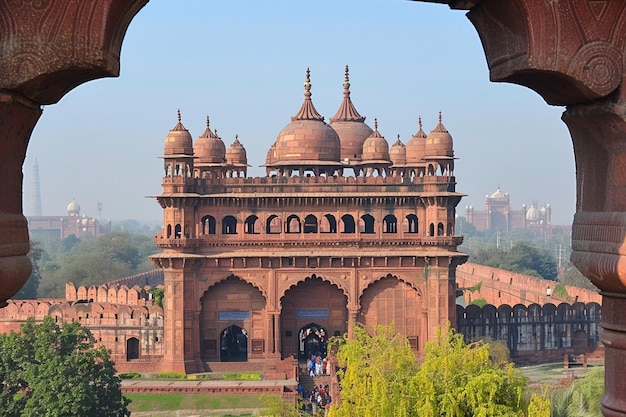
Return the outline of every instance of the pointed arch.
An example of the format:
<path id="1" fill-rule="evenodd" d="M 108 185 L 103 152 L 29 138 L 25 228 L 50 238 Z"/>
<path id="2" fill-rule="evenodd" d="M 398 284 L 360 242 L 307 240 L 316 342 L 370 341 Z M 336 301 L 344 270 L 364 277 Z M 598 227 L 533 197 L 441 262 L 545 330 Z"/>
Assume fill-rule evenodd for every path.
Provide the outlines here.
<path id="1" fill-rule="evenodd" d="M 322 217 L 320 227 L 320 233 L 337 233 L 337 222 L 334 216 L 330 214 L 326 214 Z"/>
<path id="2" fill-rule="evenodd" d="M 274 214 L 272 214 L 267 218 L 266 223 L 266 233 L 269 234 L 280 234 L 282 231 L 282 222 L 281 218 Z"/>
<path id="3" fill-rule="evenodd" d="M 201 222 L 201 234 L 204 235 L 211 235 L 216 234 L 216 218 L 210 215 L 206 215 L 202 217 Z"/>
<path id="4" fill-rule="evenodd" d="M 316 216 L 312 214 L 310 214 L 305 217 L 303 231 L 305 233 L 317 233 L 318 231 L 318 220 Z"/>
<path id="5" fill-rule="evenodd" d="M 237 234 L 237 220 L 234 216 L 230 215 L 226 215 L 222 220 L 222 234 Z"/>
<path id="6" fill-rule="evenodd" d="M 355 233 L 356 230 L 354 217 L 352 215 L 348 214 L 344 214 L 341 218 L 342 224 L 343 224 L 343 228 L 341 233 L 351 234 Z"/>
<path id="7" fill-rule="evenodd" d="M 360 233 L 365 234 L 374 234 L 375 232 L 375 220 L 373 216 L 369 214 L 364 214 L 364 215 L 360 217 L 359 228 Z"/>
<path id="8" fill-rule="evenodd" d="M 245 222 L 245 226 L 244 233 L 247 234 L 259 234 L 259 233 L 256 229 L 256 225 L 258 220 L 258 216 L 254 215 L 251 215 L 246 218 Z"/>
<path id="9" fill-rule="evenodd" d="M 419 232 L 418 221 L 418 217 L 414 214 L 410 214 L 405 217 L 405 225 L 404 232 L 407 233 L 415 234 Z"/>
<path id="10" fill-rule="evenodd" d="M 297 215 L 293 214 L 286 219 L 286 233 L 301 233 L 301 221 L 300 219 Z"/>
<path id="11" fill-rule="evenodd" d="M 397 218 L 392 214 L 387 214 L 383 219 L 383 233 L 397 233 Z"/>

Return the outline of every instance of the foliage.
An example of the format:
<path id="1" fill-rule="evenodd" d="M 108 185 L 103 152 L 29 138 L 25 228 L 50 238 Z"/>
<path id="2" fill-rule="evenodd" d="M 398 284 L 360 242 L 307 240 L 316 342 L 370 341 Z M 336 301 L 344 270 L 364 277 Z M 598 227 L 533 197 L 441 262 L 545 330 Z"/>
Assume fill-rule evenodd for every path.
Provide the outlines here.
<path id="1" fill-rule="evenodd" d="M 186 379 L 186 374 L 178 372 L 172 371 L 163 371 L 158 374 L 157 378 L 161 379 L 182 380 Z"/>
<path id="2" fill-rule="evenodd" d="M 114 364 L 110 359 L 109 352 L 103 347 L 95 348 L 95 340 L 89 330 L 81 326 L 78 322 L 64 323 L 59 327 L 51 317 L 45 317 L 42 323 L 37 325 L 32 317 L 22 326 L 20 333 L 0 334 L 0 380 L 3 384 L 3 389 L 0 393 L 0 414 L 4 417 L 71 416 L 130 416 L 127 406 L 129 401 L 122 396 L 120 379 L 115 374 Z"/>
<path id="3" fill-rule="evenodd" d="M 570 388 L 558 397 L 553 400 L 554 405 L 552 410 L 562 412 L 565 410 L 565 414 L 561 414 L 562 416 L 569 417 L 583 416 L 590 417 L 602 417 L 600 401 L 603 395 L 604 389 L 604 368 L 599 367 L 595 368 L 590 368 L 584 378 L 574 380 Z"/>
<path id="4" fill-rule="evenodd" d="M 545 396 L 540 396 L 534 393 L 533 392 L 528 406 L 527 417 L 551 417 L 550 400 Z"/>
<path id="5" fill-rule="evenodd" d="M 340 404 L 331 406 L 329 415 L 334 417 L 351 416 L 405 416 L 411 407 L 411 402 L 415 399 L 406 389 L 411 378 L 417 371 L 417 363 L 406 338 L 396 333 L 394 326 L 377 326 L 374 336 L 370 336 L 362 325 L 354 324 L 353 337 L 330 338 L 331 349 L 338 347 L 337 356 L 338 364 L 342 369 L 337 372 L 342 385 Z"/>
<path id="6" fill-rule="evenodd" d="M 42 244 L 45 248 L 45 259 L 41 273 L 41 280 L 38 292 L 39 296 L 58 297 L 63 295 L 66 282 L 72 282 L 78 286 L 98 285 L 105 282 L 153 269 L 147 256 L 158 252 L 153 237 L 142 234 L 133 234 L 122 231 L 101 235 L 98 239 L 88 238 L 79 239 L 72 235 L 65 239 L 45 239 Z"/>
<path id="7" fill-rule="evenodd" d="M 479 299 L 472 300 L 470 303 L 470 304 L 479 306 L 480 307 L 486 306 L 487 302 L 485 298 L 477 298 Z"/>
<path id="8" fill-rule="evenodd" d="M 41 278 L 41 268 L 40 266 L 44 252 L 39 242 L 31 241 L 28 256 L 31 262 L 33 268 L 30 277 L 22 287 L 18 293 L 13 296 L 14 299 L 37 299 L 37 292 Z"/>
<path id="9" fill-rule="evenodd" d="M 154 304 L 162 308 L 163 308 L 164 288 L 162 287 L 153 287 L 149 289 L 148 288 L 148 293 L 152 294 L 152 297 Z"/>
<path id="10" fill-rule="evenodd" d="M 142 375 L 140 373 L 136 372 L 128 372 L 126 373 L 121 373 L 118 375 L 120 379 L 125 380 L 140 379 Z"/>
<path id="11" fill-rule="evenodd" d="M 236 373 L 224 373 L 220 376 L 222 380 L 232 380 L 253 381 L 258 381 L 262 380 L 262 375 L 258 372 L 240 372 Z"/>
<path id="12" fill-rule="evenodd" d="M 425 361 L 418 367 L 413 353 L 405 338 L 397 334 L 393 327 L 378 326 L 374 335 L 370 336 L 362 326 L 356 325 L 352 339 L 333 337 L 329 343 L 338 345 L 337 360 L 342 369 L 338 373 L 341 382 L 340 405 L 332 404 L 329 416 L 408 416 L 431 417 L 448 416 L 453 417 L 522 416 L 527 410 L 525 400 L 525 376 L 500 354 L 496 360 L 488 344 L 482 342 L 465 344 L 461 335 L 448 328 L 440 330 L 436 338 L 427 343 Z M 535 399 L 534 409 L 546 406 Z"/>
<path id="13" fill-rule="evenodd" d="M 568 294 L 567 290 L 563 284 L 557 284 L 552 292 L 552 295 L 565 298 L 569 298 L 569 294 Z"/>
<path id="14" fill-rule="evenodd" d="M 425 359 L 411 383 L 416 393 L 416 403 L 413 408 L 420 417 L 432 417 L 445 415 L 452 417 L 477 416 L 519 416 L 524 409 L 524 401 L 525 377 L 510 363 L 494 364 L 490 359 L 489 345 L 479 342 L 465 345 L 463 337 L 449 328 L 441 330 L 435 339 L 427 342 Z"/>
<path id="15" fill-rule="evenodd" d="M 307 414 L 299 411 L 300 407 L 297 405 L 291 404 L 282 400 L 279 396 L 267 394 L 263 394 L 258 397 L 267 409 L 261 410 L 259 415 L 267 417 L 299 417 Z"/>
<path id="16" fill-rule="evenodd" d="M 473 261 L 480 264 L 507 270 L 513 272 L 539 277 L 550 280 L 556 280 L 558 274 L 556 262 L 553 255 L 545 250 L 539 249 L 522 242 L 518 242 L 509 251 L 503 251 L 496 249 L 479 250 Z"/>
<path id="17" fill-rule="evenodd" d="M 570 266 L 570 267 L 564 270 L 558 277 L 558 281 L 564 285 L 568 285 L 593 291 L 598 291 L 598 288 L 587 278 L 574 266 Z"/>

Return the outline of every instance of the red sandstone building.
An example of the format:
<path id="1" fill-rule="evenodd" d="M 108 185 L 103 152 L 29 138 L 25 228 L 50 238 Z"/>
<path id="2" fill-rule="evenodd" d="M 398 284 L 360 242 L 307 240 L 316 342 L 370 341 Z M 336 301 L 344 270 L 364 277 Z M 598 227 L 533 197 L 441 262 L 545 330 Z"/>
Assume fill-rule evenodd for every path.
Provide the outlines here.
<path id="1" fill-rule="evenodd" d="M 164 251 L 151 259 L 165 274 L 164 323 L 164 355 L 162 368 L 190 373 L 216 369 L 220 362 L 247 362 L 251 366 L 305 356 L 329 336 L 347 334 L 358 321 L 371 330 L 377 325 L 395 323 L 397 331 L 406 336 L 417 355 L 422 353 L 425 342 L 435 334 L 436 327 L 447 322 L 455 323 L 455 268 L 468 258 L 456 250 L 463 238 L 454 234 L 455 208 L 463 195 L 455 191 L 453 140 L 440 120 L 427 136 L 421 126 L 405 145 L 399 139 L 390 147 L 375 122 L 373 131 L 351 103 L 348 72 L 346 67 L 343 100 L 328 125 L 313 106 L 309 73 L 307 69 L 304 104 L 280 133 L 266 155 L 266 177 L 247 178 L 247 153 L 238 138 L 227 148 L 219 136 L 208 127 L 195 143 L 180 119 L 165 139 L 163 192 L 155 197 L 164 210 L 164 227 L 155 240 Z"/>
<path id="2" fill-rule="evenodd" d="M 512 210 L 510 206 L 510 198 L 508 193 L 503 193 L 499 187 L 494 193 L 485 197 L 485 206 L 484 210 L 475 210 L 473 206 L 465 206 L 466 221 L 471 224 L 479 231 L 492 230 L 511 231 L 517 229 L 533 229 L 545 231 L 551 230 L 551 216 L 552 212 L 550 203 L 538 209 L 536 204 L 531 204 L 529 208 L 524 204 L 520 210 Z"/>

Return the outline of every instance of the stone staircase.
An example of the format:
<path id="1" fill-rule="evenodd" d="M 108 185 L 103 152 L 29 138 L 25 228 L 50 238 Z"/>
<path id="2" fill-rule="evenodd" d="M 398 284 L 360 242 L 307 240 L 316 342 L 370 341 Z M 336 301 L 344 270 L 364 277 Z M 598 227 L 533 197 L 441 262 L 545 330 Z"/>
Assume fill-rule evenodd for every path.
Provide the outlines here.
<path id="1" fill-rule="evenodd" d="M 313 377 L 310 376 L 309 371 L 305 363 L 300 363 L 298 366 L 299 382 L 308 396 L 316 385 L 318 388 L 320 384 L 323 386 L 330 385 L 331 381 L 331 377 L 328 375 L 324 375 Z"/>

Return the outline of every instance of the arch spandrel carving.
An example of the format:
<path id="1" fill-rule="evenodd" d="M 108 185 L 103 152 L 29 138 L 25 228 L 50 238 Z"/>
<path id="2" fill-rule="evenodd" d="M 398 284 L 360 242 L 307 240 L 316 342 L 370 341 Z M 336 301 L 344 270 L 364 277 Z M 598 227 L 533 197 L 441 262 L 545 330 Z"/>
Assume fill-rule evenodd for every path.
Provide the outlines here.
<path id="1" fill-rule="evenodd" d="M 542 96 L 547 103 L 554 105 L 570 105 L 606 97 L 619 87 L 624 77 L 623 56 L 624 39 L 626 32 L 624 21 L 626 10 L 624 3 L 618 0 L 610 0 L 599 2 L 583 2 L 575 0 L 564 0 L 547 2 L 532 0 L 491 1 L 482 2 L 470 10 L 468 17 L 478 31 L 486 56 L 492 81 L 516 83 L 532 89 Z"/>
<path id="2" fill-rule="evenodd" d="M 422 298 L 423 293 L 420 287 L 414 282 L 410 279 L 404 278 L 396 275 L 390 274 L 384 275 L 376 275 L 374 279 L 368 280 L 366 284 L 360 290 L 357 298 L 359 302 L 358 304 L 359 310 L 361 307 L 361 299 L 366 290 L 374 284 L 386 278 L 390 278 L 395 279 L 401 282 L 406 284 L 417 292 L 418 296 Z"/>
<path id="3" fill-rule="evenodd" d="M 0 51 L 5 51 L 0 62 L 0 88 L 17 92 L 40 104 L 52 104 L 57 102 L 69 91 L 84 82 L 99 78 L 119 75 L 121 45 L 130 21 L 149 0 L 107 0 L 73 1 L 42 0 L 38 1 L 4 1 L 0 7 Z"/>
<path id="4" fill-rule="evenodd" d="M 347 298 L 348 306 L 352 306 L 353 296 L 346 286 L 347 282 L 342 282 L 340 279 L 323 275 L 324 276 L 313 274 L 291 274 L 292 276 L 282 272 L 278 277 L 278 304 L 282 303 L 282 300 L 290 289 L 294 288 L 299 284 L 304 282 L 307 280 L 313 280 L 318 279 L 323 282 L 327 282 L 342 291 L 343 295 Z"/>

